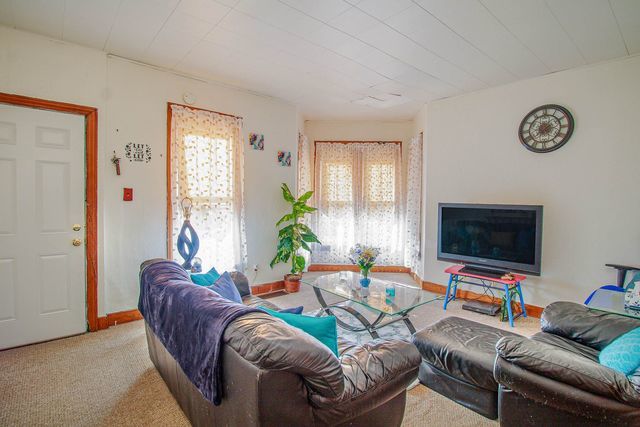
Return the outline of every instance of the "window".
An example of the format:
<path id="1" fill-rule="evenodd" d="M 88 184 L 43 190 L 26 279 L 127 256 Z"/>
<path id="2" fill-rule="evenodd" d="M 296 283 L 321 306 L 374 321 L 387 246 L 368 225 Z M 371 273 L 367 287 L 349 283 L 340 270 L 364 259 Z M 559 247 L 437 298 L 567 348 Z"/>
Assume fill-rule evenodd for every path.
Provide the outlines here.
<path id="1" fill-rule="evenodd" d="M 312 254 L 312 261 L 318 263 L 348 263 L 348 250 L 357 243 L 372 245 L 381 248 L 380 264 L 393 265 L 402 265 L 404 256 L 402 231 L 403 222 L 400 180 L 401 174 L 401 158 L 400 143 L 342 143 L 316 142 L 315 182 L 316 198 L 319 210 L 316 222 L 318 236 L 324 245 Z"/>
<path id="2" fill-rule="evenodd" d="M 193 202 L 190 221 L 200 239 L 200 247 L 197 256 L 203 260 L 203 268 L 208 269 L 214 266 L 220 271 L 242 268 L 246 259 L 246 247 L 244 233 L 244 220 L 242 186 L 242 157 L 241 122 L 239 118 L 209 111 L 170 104 L 171 114 L 170 168 L 171 172 L 170 185 L 171 252 L 175 260 L 181 262 L 182 258 L 177 252 L 176 241 L 184 220 L 183 214 L 180 204 L 185 197 L 189 197 Z"/>

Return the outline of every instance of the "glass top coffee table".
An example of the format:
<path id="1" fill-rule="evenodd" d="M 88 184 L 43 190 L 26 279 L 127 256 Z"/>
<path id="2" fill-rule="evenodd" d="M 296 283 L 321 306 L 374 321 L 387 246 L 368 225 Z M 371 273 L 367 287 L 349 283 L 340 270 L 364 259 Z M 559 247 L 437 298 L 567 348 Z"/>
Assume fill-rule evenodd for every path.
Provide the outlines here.
<path id="1" fill-rule="evenodd" d="M 597 289 L 593 296 L 587 305 L 588 308 L 597 310 L 640 319 L 640 310 L 625 307 L 625 293 L 604 289 Z"/>
<path id="2" fill-rule="evenodd" d="M 395 282 L 372 278 L 369 287 L 365 288 L 360 285 L 360 274 L 348 271 L 322 276 L 315 279 L 307 280 L 303 278 L 301 282 L 312 287 L 322 309 L 316 316 L 320 316 L 324 314 L 334 315 L 333 310 L 339 310 L 349 313 L 361 323 L 363 327 L 355 327 L 335 317 L 340 327 L 353 332 L 361 332 L 366 331 L 374 338 L 378 338 L 377 330 L 396 322 L 403 321 L 412 335 L 416 331 L 409 317 L 411 311 L 420 306 L 438 300 L 443 300 L 443 296 L 428 292 L 416 287 Z M 372 323 L 360 312 L 353 307 L 359 305 L 379 314 Z M 323 292 L 343 298 L 340 302 L 328 304 L 323 296 Z M 393 291 L 393 296 L 387 293 L 388 289 Z"/>

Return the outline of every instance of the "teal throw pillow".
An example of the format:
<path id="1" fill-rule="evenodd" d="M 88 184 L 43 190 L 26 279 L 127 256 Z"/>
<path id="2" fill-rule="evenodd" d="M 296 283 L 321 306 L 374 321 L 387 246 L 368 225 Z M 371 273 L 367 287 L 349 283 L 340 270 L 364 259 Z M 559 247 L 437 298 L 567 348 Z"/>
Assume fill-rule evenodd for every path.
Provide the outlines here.
<path id="1" fill-rule="evenodd" d="M 332 316 L 321 317 L 307 316 L 299 314 L 283 313 L 262 307 L 260 308 L 274 317 L 281 319 L 288 324 L 301 330 L 316 338 L 325 345 L 338 357 L 337 334 L 336 318 Z"/>
<path id="2" fill-rule="evenodd" d="M 618 337 L 602 350 L 599 356 L 599 360 L 600 364 L 620 372 L 628 376 L 633 373 L 636 369 L 640 368 L 640 328 L 636 328 Z"/>
<path id="3" fill-rule="evenodd" d="M 193 274 L 190 275 L 192 282 L 198 285 L 203 286 L 210 286 L 214 284 L 218 279 L 221 275 L 217 271 L 215 268 L 211 268 L 207 273 Z"/>

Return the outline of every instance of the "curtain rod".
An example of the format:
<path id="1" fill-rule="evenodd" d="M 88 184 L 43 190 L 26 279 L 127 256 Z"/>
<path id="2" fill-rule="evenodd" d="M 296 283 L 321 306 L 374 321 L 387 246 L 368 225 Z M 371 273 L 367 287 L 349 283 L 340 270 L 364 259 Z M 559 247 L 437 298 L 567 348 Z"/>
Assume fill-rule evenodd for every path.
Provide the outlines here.
<path id="1" fill-rule="evenodd" d="M 194 110 L 204 111 L 213 113 L 221 115 L 235 118 L 244 120 L 243 119 L 243 117 L 221 112 L 191 106 L 183 104 L 178 103 L 168 102 L 169 105 L 175 105 Z"/>

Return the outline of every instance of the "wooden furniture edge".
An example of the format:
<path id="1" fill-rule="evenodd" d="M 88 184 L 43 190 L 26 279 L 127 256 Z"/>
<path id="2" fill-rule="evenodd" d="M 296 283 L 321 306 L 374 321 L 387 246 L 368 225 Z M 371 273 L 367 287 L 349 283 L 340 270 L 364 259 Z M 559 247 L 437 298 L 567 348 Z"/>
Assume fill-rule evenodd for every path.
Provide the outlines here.
<path id="1" fill-rule="evenodd" d="M 98 109 L 93 107 L 0 92 L 0 103 L 25 107 L 83 115 L 85 119 L 85 227 L 86 295 L 86 319 L 89 332 L 99 330 L 97 283 L 98 285 L 98 257 L 97 253 L 98 241 L 97 218 L 98 190 Z"/>
<path id="2" fill-rule="evenodd" d="M 469 300 L 477 300 L 483 302 L 491 303 L 492 299 L 491 296 L 479 294 L 470 290 L 458 289 L 456 293 L 456 298 L 459 298 Z M 446 292 L 447 286 L 427 281 L 421 281 L 418 276 L 412 273 L 413 278 L 421 285 L 422 289 L 428 291 L 444 295 Z M 528 316 L 536 318 L 540 318 L 545 307 L 534 306 L 536 305 L 525 304 Z M 515 306 L 520 310 L 520 304 L 514 302 Z"/>
<path id="3" fill-rule="evenodd" d="M 284 281 L 282 280 L 273 282 L 254 285 L 251 286 L 252 295 L 263 295 L 283 290 L 284 288 Z"/>

